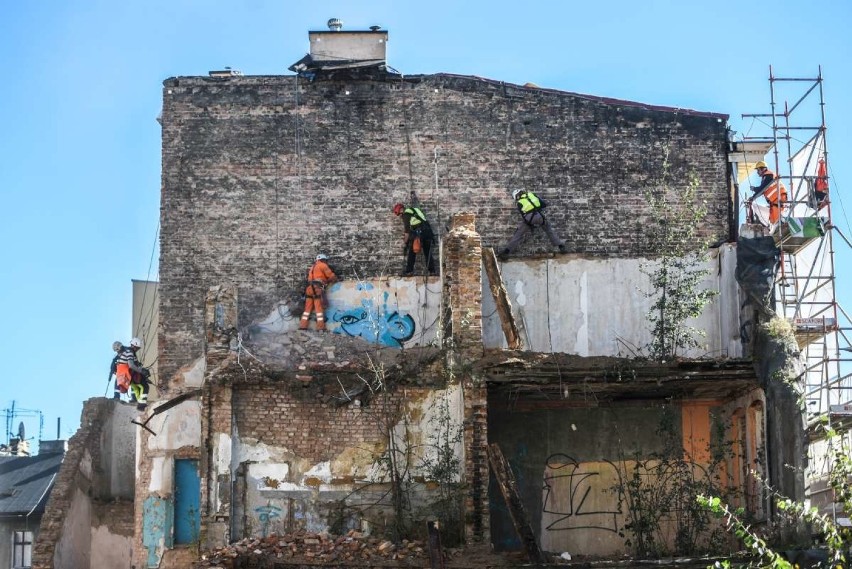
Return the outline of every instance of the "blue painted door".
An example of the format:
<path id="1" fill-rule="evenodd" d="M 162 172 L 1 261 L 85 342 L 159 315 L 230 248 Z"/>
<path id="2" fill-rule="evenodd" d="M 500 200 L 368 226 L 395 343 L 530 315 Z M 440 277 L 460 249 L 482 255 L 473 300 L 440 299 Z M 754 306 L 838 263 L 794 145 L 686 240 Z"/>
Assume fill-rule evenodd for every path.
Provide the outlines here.
<path id="1" fill-rule="evenodd" d="M 200 530 L 200 480 L 198 464 L 198 460 L 190 459 L 175 459 L 175 466 L 174 544 L 190 544 L 198 541 Z"/>

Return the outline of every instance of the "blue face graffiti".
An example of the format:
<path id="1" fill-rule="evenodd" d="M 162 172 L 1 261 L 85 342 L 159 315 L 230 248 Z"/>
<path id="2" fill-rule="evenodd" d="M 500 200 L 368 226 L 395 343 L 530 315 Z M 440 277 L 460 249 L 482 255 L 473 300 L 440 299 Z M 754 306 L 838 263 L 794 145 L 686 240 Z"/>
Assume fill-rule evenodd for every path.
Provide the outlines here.
<path id="1" fill-rule="evenodd" d="M 373 305 L 372 301 L 364 300 L 361 307 L 344 310 L 334 310 L 331 315 L 331 321 L 341 324 L 334 332 L 361 338 L 372 343 L 378 343 L 393 347 L 402 347 L 404 343 L 413 337 L 415 329 L 414 319 L 408 314 L 401 314 L 396 311 L 389 312 L 385 310 L 380 311 Z"/>

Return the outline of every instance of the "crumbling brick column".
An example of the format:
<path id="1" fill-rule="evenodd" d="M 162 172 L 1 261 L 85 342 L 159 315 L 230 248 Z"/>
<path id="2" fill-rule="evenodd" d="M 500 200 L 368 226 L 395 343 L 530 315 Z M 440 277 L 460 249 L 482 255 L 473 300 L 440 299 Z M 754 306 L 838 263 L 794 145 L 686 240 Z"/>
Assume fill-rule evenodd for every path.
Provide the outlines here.
<path id="1" fill-rule="evenodd" d="M 222 547 L 231 541 L 230 513 L 232 500 L 230 463 L 233 444 L 233 391 L 231 386 L 208 376 L 203 398 L 202 432 L 204 436 L 201 464 L 201 534 L 204 538 L 204 548 Z"/>
<path id="2" fill-rule="evenodd" d="M 487 438 L 487 392 L 482 378 L 476 375 L 472 365 L 483 354 L 481 298 L 482 294 L 481 239 L 475 228 L 475 217 L 473 213 L 458 213 L 452 217 L 450 230 L 443 240 L 444 309 L 443 314 L 443 326 L 448 349 L 448 365 L 462 385 L 464 402 L 464 477 L 467 489 L 464 501 L 466 542 L 472 543 L 490 540 L 489 534 Z"/>
<path id="3" fill-rule="evenodd" d="M 207 370 L 214 368 L 226 359 L 231 350 L 231 342 L 237 338 L 238 313 L 237 291 L 234 286 L 214 286 L 209 289 L 205 301 L 205 321 Z"/>
<path id="4" fill-rule="evenodd" d="M 238 321 L 238 294 L 235 286 L 214 286 L 209 289 L 205 299 L 206 363 L 206 373 L 203 398 L 202 429 L 203 436 L 201 460 L 202 534 L 206 539 L 205 547 L 221 547 L 230 541 L 231 476 L 230 465 L 233 431 L 232 388 L 223 371 L 233 353 L 233 343 L 238 341 L 237 331 Z"/>

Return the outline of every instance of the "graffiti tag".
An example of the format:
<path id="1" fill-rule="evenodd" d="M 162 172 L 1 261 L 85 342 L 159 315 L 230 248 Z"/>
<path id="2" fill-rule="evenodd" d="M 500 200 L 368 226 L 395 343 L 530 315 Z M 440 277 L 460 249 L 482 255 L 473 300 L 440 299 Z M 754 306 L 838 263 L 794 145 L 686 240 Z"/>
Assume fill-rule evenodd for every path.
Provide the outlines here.
<path id="1" fill-rule="evenodd" d="M 280 517 L 282 509 L 280 507 L 274 506 L 268 501 L 267 505 L 259 507 L 254 510 L 257 514 L 262 527 L 262 536 L 267 537 L 269 525 L 271 521 Z"/>
<path id="2" fill-rule="evenodd" d="M 563 531 L 579 529 L 599 529 L 618 533 L 617 517 L 621 512 L 621 502 L 606 489 L 612 485 L 608 477 L 602 477 L 602 466 L 597 463 L 593 465 L 582 464 L 566 454 L 556 453 L 547 458 L 545 470 L 543 512 L 557 517 L 544 528 L 550 531 Z M 617 469 L 609 462 L 613 475 L 617 476 Z"/>

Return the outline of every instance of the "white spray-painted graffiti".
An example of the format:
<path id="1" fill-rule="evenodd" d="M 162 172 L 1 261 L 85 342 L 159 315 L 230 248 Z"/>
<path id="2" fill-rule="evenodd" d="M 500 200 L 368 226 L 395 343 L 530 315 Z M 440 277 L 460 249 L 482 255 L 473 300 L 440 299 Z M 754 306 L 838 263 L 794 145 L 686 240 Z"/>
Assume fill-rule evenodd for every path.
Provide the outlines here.
<path id="1" fill-rule="evenodd" d="M 340 325 L 332 330 L 336 333 L 361 338 L 371 343 L 377 343 L 394 347 L 402 347 L 405 342 L 413 337 L 416 327 L 414 319 L 409 314 L 403 314 L 389 306 L 388 302 L 390 297 L 389 292 L 385 291 L 381 293 L 381 305 L 377 305 L 374 298 L 370 297 L 362 299 L 360 306 L 349 308 L 330 308 L 329 313 L 329 321 Z M 357 290 L 366 292 L 374 290 L 373 284 L 367 283 L 359 283 Z"/>

